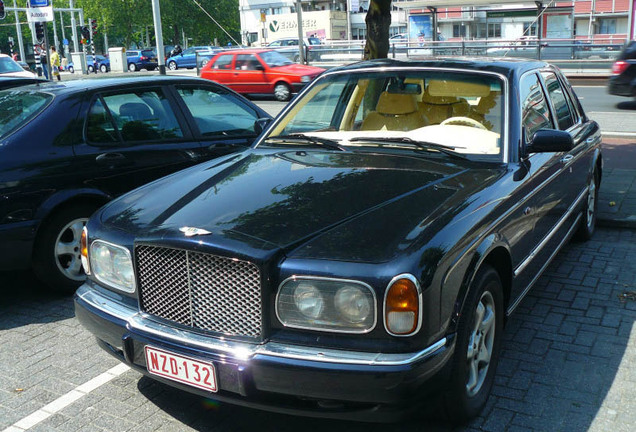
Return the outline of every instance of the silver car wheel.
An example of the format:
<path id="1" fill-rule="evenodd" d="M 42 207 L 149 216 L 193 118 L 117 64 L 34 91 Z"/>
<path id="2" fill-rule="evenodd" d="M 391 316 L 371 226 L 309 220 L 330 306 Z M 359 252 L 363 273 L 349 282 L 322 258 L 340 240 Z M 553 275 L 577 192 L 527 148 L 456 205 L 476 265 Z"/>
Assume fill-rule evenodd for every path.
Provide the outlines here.
<path id="1" fill-rule="evenodd" d="M 89 218 L 79 218 L 73 220 L 63 227 L 63 229 L 58 233 L 55 244 L 55 261 L 60 272 L 70 279 L 76 281 L 81 281 L 85 279 L 85 274 L 81 264 L 80 245 L 81 233 Z"/>
<path id="2" fill-rule="evenodd" d="M 169 62 L 168 66 L 170 70 L 177 70 L 178 68 L 178 67 L 175 61 L 170 61 L 172 62 Z"/>
<path id="3" fill-rule="evenodd" d="M 466 391 L 468 395 L 472 397 L 478 393 L 482 387 L 486 378 L 493 352 L 495 338 L 496 324 L 496 308 L 494 299 L 492 295 L 489 291 L 485 291 L 482 295 L 476 308 L 473 329 L 468 343 L 467 358 L 468 379 L 466 385 Z"/>
<path id="4" fill-rule="evenodd" d="M 285 101 L 289 100 L 291 93 L 290 89 L 289 88 L 286 84 L 280 83 L 275 85 L 274 91 L 274 95 L 277 101 Z"/>
<path id="5" fill-rule="evenodd" d="M 594 226 L 595 222 L 596 193 L 596 185 L 595 176 L 592 177 L 588 186 L 587 209 L 587 226 L 588 230 Z"/>

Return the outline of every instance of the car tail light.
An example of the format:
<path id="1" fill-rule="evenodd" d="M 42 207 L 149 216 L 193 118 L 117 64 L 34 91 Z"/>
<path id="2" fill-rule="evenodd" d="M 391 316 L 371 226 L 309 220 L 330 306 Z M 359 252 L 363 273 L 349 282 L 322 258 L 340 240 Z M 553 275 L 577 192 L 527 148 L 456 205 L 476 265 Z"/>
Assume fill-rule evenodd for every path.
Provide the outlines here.
<path id="1" fill-rule="evenodd" d="M 144 56 L 141 56 L 140 59 L 140 61 L 143 61 L 148 60 L 148 57 Z"/>
<path id="2" fill-rule="evenodd" d="M 397 336 L 406 336 L 415 333 L 421 325 L 421 294 L 418 283 L 414 277 L 410 275 L 402 275 L 395 278 L 389 285 L 385 296 L 384 317 L 385 327 L 390 334 Z"/>
<path id="3" fill-rule="evenodd" d="M 617 61 L 613 64 L 612 71 L 613 75 L 618 75 L 622 73 L 629 67 L 629 63 L 625 61 Z"/>

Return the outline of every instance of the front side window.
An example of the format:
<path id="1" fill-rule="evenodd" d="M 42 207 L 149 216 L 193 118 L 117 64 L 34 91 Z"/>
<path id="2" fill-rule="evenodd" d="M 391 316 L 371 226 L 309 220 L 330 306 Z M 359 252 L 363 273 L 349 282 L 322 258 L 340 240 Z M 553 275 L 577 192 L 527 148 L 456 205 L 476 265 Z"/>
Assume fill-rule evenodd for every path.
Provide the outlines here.
<path id="1" fill-rule="evenodd" d="M 245 105 L 233 94 L 222 89 L 201 88 L 185 86 L 176 88 L 194 119 L 202 136 L 209 137 L 217 136 L 222 137 L 244 135 L 255 136 L 255 122 L 258 117 L 257 113 Z"/>
<path id="2" fill-rule="evenodd" d="M 158 141 L 184 137 L 182 131 L 167 98 L 160 91 L 137 91 L 133 92 L 107 95 L 94 101 L 90 109 L 87 124 L 87 138 L 89 142 L 100 143 L 112 143 L 119 133 L 123 141 Z"/>
<path id="3" fill-rule="evenodd" d="M 233 57 L 232 53 L 227 55 L 222 55 L 217 58 L 213 65 L 213 69 L 230 69 Z"/>
<path id="4" fill-rule="evenodd" d="M 520 94 L 522 118 L 522 126 L 525 132 L 525 137 L 526 143 L 530 141 L 535 132 L 541 129 L 553 129 L 553 125 L 549 109 L 537 75 L 533 73 L 523 77 L 520 82 Z"/>
<path id="5" fill-rule="evenodd" d="M 251 71 L 259 69 L 260 63 L 255 55 L 251 54 L 238 54 L 236 60 L 235 65 L 235 69 L 242 70 L 246 70 Z"/>
<path id="6" fill-rule="evenodd" d="M 551 73 L 543 73 L 549 97 L 551 100 L 555 110 L 559 129 L 566 130 L 574 124 L 574 119 L 571 108 L 564 91 L 555 74 L 550 72 Z"/>
<path id="7" fill-rule="evenodd" d="M 276 67 L 288 65 L 293 64 L 293 62 L 283 55 L 276 51 L 266 51 L 259 54 L 261 58 L 269 67 Z"/>
<path id="8" fill-rule="evenodd" d="M 467 72 L 416 70 L 402 70 L 397 71 L 367 72 L 328 75 L 318 80 L 289 112 L 279 120 L 268 137 L 262 142 L 266 145 L 283 145 L 299 141 L 298 135 L 337 143 L 341 146 L 359 147 L 404 148 L 435 146 L 480 159 L 499 160 L 503 151 L 504 111 L 504 82 L 499 78 L 489 74 Z"/>

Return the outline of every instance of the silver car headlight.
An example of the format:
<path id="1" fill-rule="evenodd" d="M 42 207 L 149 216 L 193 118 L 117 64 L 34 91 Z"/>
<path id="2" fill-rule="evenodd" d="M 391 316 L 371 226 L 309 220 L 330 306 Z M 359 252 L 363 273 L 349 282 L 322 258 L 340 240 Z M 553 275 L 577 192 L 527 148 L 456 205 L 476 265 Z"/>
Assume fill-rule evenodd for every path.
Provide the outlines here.
<path id="1" fill-rule="evenodd" d="M 344 280 L 313 277 L 292 277 L 282 283 L 277 294 L 276 305 L 276 312 L 281 323 L 287 327 L 314 330 L 347 333 L 368 333 L 375 327 L 377 318 L 375 293 L 371 287 L 361 282 L 349 280 Z"/>
<path id="2" fill-rule="evenodd" d="M 133 293 L 135 290 L 135 283 L 134 270 L 131 256 L 128 249 L 100 240 L 96 240 L 91 243 L 89 256 L 90 258 L 90 266 L 92 273 L 97 280 L 109 286 L 128 293 Z"/>
<path id="3" fill-rule="evenodd" d="M 303 83 L 307 83 L 311 81 L 312 77 L 310 76 L 301 76 L 300 80 L 302 84 Z"/>

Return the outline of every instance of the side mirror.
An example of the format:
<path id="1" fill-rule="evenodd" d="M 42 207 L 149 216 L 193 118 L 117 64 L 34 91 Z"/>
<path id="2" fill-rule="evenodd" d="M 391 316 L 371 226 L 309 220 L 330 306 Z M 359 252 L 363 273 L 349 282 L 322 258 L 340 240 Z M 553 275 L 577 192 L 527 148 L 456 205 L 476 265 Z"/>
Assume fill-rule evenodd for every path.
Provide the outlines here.
<path id="1" fill-rule="evenodd" d="M 572 137 L 568 132 L 557 130 L 543 129 L 538 131 L 534 134 L 530 143 L 526 147 L 526 153 L 564 152 L 568 152 L 574 148 L 574 142 Z"/>
<path id="2" fill-rule="evenodd" d="M 256 134 L 260 134 L 272 121 L 274 119 L 270 118 L 260 118 L 255 121 L 254 127 Z"/>
<path id="3" fill-rule="evenodd" d="M 254 65 L 254 68 L 255 70 L 264 71 L 265 69 L 263 65 L 259 63 L 259 64 Z"/>

